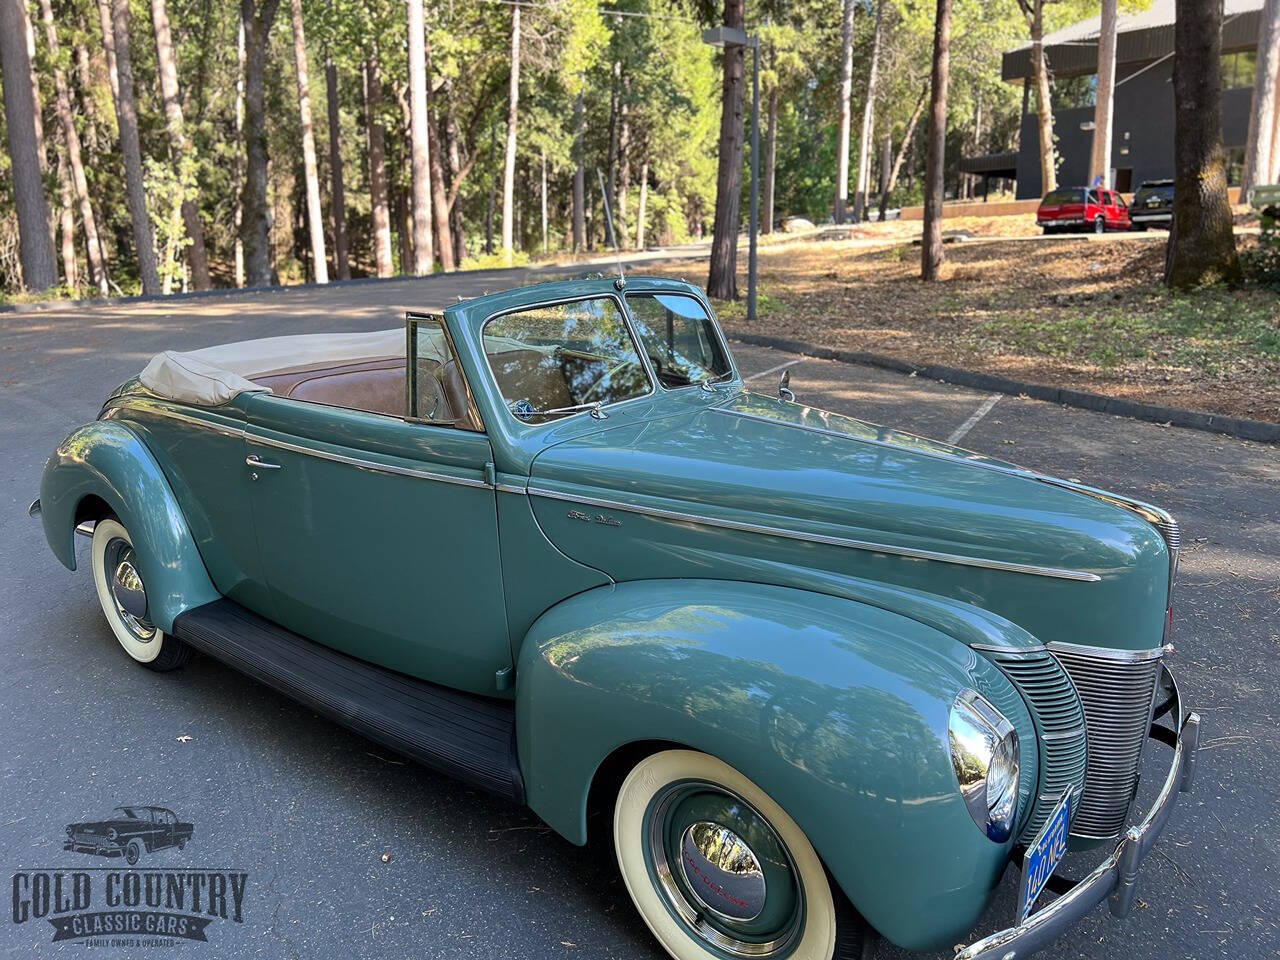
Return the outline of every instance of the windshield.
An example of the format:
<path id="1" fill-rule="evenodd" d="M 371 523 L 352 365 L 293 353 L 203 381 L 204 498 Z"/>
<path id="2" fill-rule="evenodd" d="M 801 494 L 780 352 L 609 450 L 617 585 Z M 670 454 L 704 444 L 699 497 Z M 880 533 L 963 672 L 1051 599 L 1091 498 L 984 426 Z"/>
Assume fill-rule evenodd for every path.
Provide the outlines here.
<path id="1" fill-rule="evenodd" d="M 1145 185 L 1140 188 L 1135 196 L 1135 203 L 1153 198 L 1157 198 L 1172 202 L 1174 194 L 1174 187 L 1172 184 L 1151 186 Z"/>
<path id="2" fill-rule="evenodd" d="M 133 819 L 138 820 L 151 820 L 150 812 L 147 808 L 141 807 L 120 807 L 114 809 L 105 819 L 110 820 Z"/>
<path id="3" fill-rule="evenodd" d="M 491 369 L 506 405 L 517 418 L 526 423 L 538 423 L 642 396 L 653 390 L 616 300 L 603 297 L 534 307 L 495 317 L 483 327 L 483 345 Z"/>
<path id="4" fill-rule="evenodd" d="M 1085 190 L 1078 188 L 1072 189 L 1062 189 L 1051 192 L 1044 197 L 1042 203 L 1046 205 L 1057 205 L 1080 204 L 1085 202 Z"/>
<path id="5" fill-rule="evenodd" d="M 686 295 L 655 293 L 627 294 L 626 299 L 639 337 L 660 383 L 669 389 L 722 379 L 732 374 L 732 369 L 713 322 L 698 299 Z"/>

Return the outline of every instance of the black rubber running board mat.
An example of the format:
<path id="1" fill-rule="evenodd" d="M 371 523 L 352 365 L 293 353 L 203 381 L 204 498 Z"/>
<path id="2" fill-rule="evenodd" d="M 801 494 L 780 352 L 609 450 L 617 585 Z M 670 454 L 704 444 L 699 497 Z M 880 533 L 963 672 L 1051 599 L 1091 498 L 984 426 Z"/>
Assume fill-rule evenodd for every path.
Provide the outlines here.
<path id="1" fill-rule="evenodd" d="M 524 802 L 524 789 L 516 754 L 514 703 L 458 691 L 367 663 L 307 639 L 265 619 L 226 598 L 183 612 L 174 622 L 174 634 L 183 641 L 343 725 L 414 760 L 518 802 Z"/>

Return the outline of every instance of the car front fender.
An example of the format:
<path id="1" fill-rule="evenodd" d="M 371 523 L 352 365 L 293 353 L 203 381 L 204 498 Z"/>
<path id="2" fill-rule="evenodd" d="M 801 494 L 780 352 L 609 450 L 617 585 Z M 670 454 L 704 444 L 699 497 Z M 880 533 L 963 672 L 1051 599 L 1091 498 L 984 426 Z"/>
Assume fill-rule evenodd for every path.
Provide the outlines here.
<path id="1" fill-rule="evenodd" d="M 517 674 L 517 735 L 529 806 L 572 842 L 586 842 L 586 802 L 596 770 L 615 751 L 643 741 L 665 741 L 712 754 L 743 772 L 774 798 L 803 829 L 839 884 L 867 920 L 891 941 L 912 950 L 953 945 L 974 924 L 1006 865 L 1012 842 L 993 844 L 973 821 L 958 791 L 948 746 L 948 716 L 956 695 L 968 686 L 1001 693 L 1000 700 L 1023 712 L 1014 725 L 1030 723 L 1021 699 L 994 665 L 938 629 L 876 606 L 792 588 L 712 580 L 633 581 L 596 588 L 558 604 L 536 621 L 522 645 Z M 1036 777 L 1035 760 L 1023 776 Z"/>
<path id="2" fill-rule="evenodd" d="M 73 432 L 60 445 L 45 465 L 40 488 L 40 514 L 45 535 L 56 558 L 70 570 L 76 569 L 74 538 L 78 509 L 85 498 L 96 497 L 107 505 L 129 532 L 147 593 L 150 618 L 160 629 L 171 632 L 174 618 L 185 610 L 217 599 L 219 595 L 211 582 L 187 524 L 160 466 L 140 438 L 126 427 L 116 421 L 96 421 Z"/>

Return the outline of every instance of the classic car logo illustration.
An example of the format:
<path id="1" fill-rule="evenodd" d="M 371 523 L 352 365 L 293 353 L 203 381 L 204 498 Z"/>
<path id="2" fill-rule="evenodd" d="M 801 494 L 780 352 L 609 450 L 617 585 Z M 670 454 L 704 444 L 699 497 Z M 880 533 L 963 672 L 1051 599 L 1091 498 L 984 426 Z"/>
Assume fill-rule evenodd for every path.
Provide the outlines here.
<path id="1" fill-rule="evenodd" d="M 206 928 L 217 919 L 243 924 L 248 873 L 237 871 L 142 866 L 141 861 L 164 850 L 172 850 L 167 859 L 184 850 L 193 837 L 194 824 L 183 821 L 169 808 L 150 805 L 118 806 L 102 819 L 67 824 L 62 850 L 118 860 L 118 865 L 19 869 L 12 876 L 12 921 L 15 925 L 45 918 L 54 928 L 52 942 L 75 940 L 90 946 L 137 947 L 172 946 L 183 940 L 207 942 Z"/>
<path id="2" fill-rule="evenodd" d="M 193 836 L 193 824 L 180 822 L 174 812 L 165 808 L 150 806 L 124 806 L 115 808 L 106 820 L 67 825 L 63 849 L 110 857 L 123 857 L 130 866 L 137 864 L 146 854 L 170 847 L 182 850 Z"/>

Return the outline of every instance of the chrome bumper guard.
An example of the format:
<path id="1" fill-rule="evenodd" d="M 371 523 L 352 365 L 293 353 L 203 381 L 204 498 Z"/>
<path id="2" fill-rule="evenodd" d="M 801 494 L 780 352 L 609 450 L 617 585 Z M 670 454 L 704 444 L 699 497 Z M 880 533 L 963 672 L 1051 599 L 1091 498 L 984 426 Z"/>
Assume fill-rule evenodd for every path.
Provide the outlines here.
<path id="1" fill-rule="evenodd" d="M 1155 710 L 1148 736 L 1174 748 L 1172 764 L 1150 811 L 1140 824 L 1129 827 L 1108 858 L 1087 876 L 1049 904 L 1034 913 L 1023 924 L 1000 931 L 970 945 L 958 947 L 955 952 L 955 960 L 1011 960 L 1028 956 L 1047 947 L 1104 899 L 1109 899 L 1112 914 L 1119 919 L 1127 916 L 1136 897 L 1137 875 L 1141 863 L 1153 846 L 1171 814 L 1177 794 L 1191 791 L 1199 739 L 1200 717 L 1196 712 L 1185 713 L 1174 678 L 1162 664 L 1159 686 L 1165 697 Z M 1173 728 L 1155 725 L 1154 721 L 1167 713 L 1173 719 Z"/>

